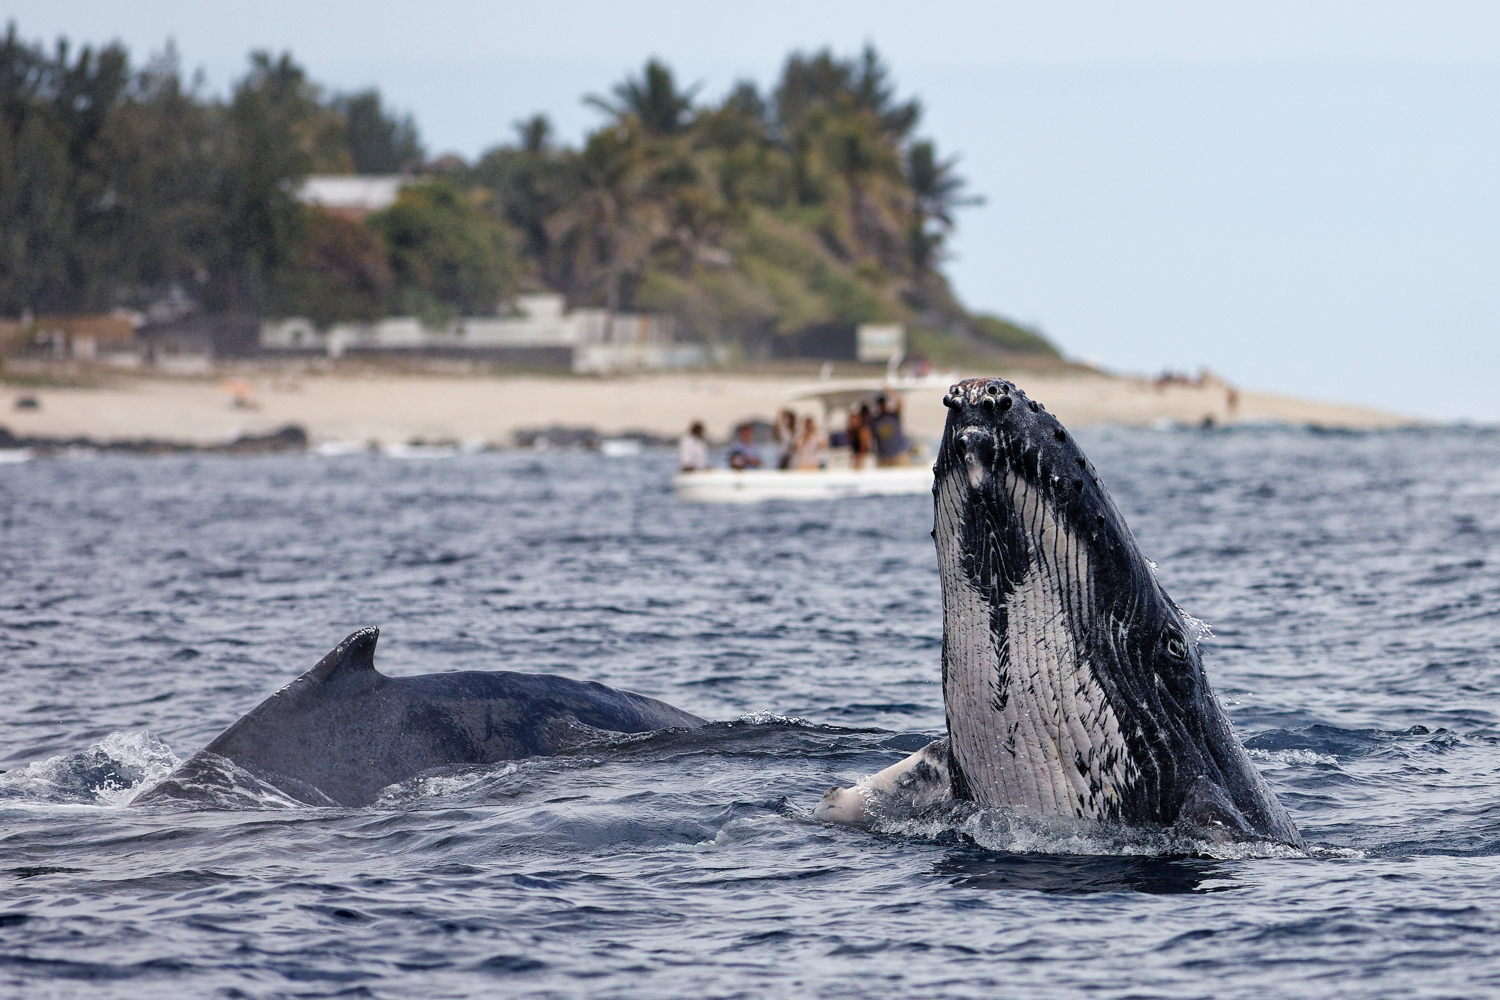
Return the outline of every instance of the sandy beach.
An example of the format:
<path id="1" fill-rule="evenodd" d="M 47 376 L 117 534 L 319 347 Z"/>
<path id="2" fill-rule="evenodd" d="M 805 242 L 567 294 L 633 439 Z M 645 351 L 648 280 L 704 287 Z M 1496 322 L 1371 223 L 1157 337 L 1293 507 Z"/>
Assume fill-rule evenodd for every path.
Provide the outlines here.
<path id="1" fill-rule="evenodd" d="M 260 374 L 234 376 L 250 388 L 249 407 L 237 406 L 221 378 L 131 376 L 108 379 L 93 387 L 47 387 L 0 383 L 0 424 L 19 436 L 88 437 L 101 441 L 140 437 L 211 445 L 293 424 L 305 428 L 311 440 L 393 444 L 418 440 L 511 444 L 515 431 L 553 426 L 591 427 L 606 435 L 632 430 L 676 436 L 694 419 L 704 420 L 713 439 L 726 439 L 737 422 L 752 417 L 770 418 L 796 391 L 816 387 L 815 378 L 694 373 L 611 378 L 445 376 L 436 374 Z M 1316 402 L 1242 389 L 1232 409 L 1229 389 L 1218 383 L 1157 385 L 1145 380 L 1094 375 L 1017 374 L 1014 381 L 1071 427 L 1102 424 L 1147 425 L 1165 420 L 1187 423 L 1277 422 L 1357 429 L 1382 428 L 1416 423 L 1410 417 L 1351 406 Z M 940 434 L 946 412 L 941 402 L 944 386 L 914 390 L 908 397 L 906 423 L 912 435 L 932 439 Z M 37 408 L 16 408 L 22 397 L 36 399 Z M 817 412 L 816 404 L 802 404 L 805 412 Z"/>

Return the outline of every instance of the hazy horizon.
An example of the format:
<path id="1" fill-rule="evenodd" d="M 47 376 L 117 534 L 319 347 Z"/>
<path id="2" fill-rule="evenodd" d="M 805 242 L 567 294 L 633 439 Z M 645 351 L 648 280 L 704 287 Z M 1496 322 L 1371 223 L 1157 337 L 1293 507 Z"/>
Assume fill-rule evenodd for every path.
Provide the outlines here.
<path id="1" fill-rule="evenodd" d="M 674 2 L 639 11 L 577 1 L 549 6 L 435 4 L 416 15 L 392 3 L 236 8 L 178 2 L 114 6 L 83 0 L 67 7 L 12 1 L 3 10 L 25 39 L 95 44 L 120 39 L 138 62 L 173 38 L 187 70 L 203 67 L 210 91 L 221 92 L 243 72 L 251 49 L 291 50 L 315 80 L 337 90 L 377 85 L 392 106 L 414 113 L 429 151 L 474 154 L 512 136 L 511 122 L 544 111 L 570 142 L 602 119 L 583 104 L 656 55 L 711 97 L 747 77 L 768 88 L 789 52 L 830 46 L 845 54 L 872 42 L 886 58 L 901 94 L 919 96 L 926 111 L 919 131 L 961 158 L 961 171 L 987 203 L 962 212 L 948 272 L 965 304 L 1039 326 L 1071 353 L 1128 373 L 1209 367 L 1242 385 L 1447 419 L 1500 420 L 1500 401 L 1490 387 L 1500 373 L 1500 266 L 1497 113 L 1500 109 L 1500 11 L 1480 4 L 1261 4 L 1253 11 L 1210 10 L 1195 4 L 1011 6 L 948 4 L 924 9 L 920 20 L 893 4 L 768 5 L 720 10 Z"/>

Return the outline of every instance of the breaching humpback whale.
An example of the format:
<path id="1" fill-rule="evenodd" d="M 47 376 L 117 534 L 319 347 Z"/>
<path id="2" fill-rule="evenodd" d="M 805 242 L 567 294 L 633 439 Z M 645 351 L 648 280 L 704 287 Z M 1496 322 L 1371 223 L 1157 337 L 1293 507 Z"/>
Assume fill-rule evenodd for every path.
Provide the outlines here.
<path id="1" fill-rule="evenodd" d="M 1005 379 L 970 379 L 953 386 L 943 400 L 949 412 L 935 468 L 935 539 L 943 600 L 942 677 L 948 736 L 850 789 L 831 788 L 814 812 L 822 820 L 859 823 L 888 804 L 925 805 L 952 798 L 1034 815 L 1072 817 L 1143 827 L 1190 825 L 1222 839 L 1262 839 L 1302 846 L 1297 828 L 1235 736 L 1211 690 L 1185 617 L 1162 588 L 1115 505 L 1077 444 L 1056 419 Z"/>
<path id="2" fill-rule="evenodd" d="M 705 720 L 648 697 L 550 675 L 503 672 L 457 672 L 393 678 L 379 673 L 372 662 L 379 629 L 365 628 L 349 636 L 315 666 L 246 714 L 160 782 L 137 797 L 136 802 L 180 798 L 197 799 L 233 783 L 236 768 L 300 801 L 315 805 L 363 806 L 374 802 L 385 787 L 437 769 L 548 755 L 579 741 L 580 727 L 628 734 L 703 725 Z"/>

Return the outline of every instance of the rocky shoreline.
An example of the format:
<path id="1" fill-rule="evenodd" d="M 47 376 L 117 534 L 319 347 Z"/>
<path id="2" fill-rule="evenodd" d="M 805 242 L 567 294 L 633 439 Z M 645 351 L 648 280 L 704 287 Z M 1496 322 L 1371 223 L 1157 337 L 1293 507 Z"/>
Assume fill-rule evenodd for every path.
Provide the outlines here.
<path id="1" fill-rule="evenodd" d="M 19 436 L 0 425 L 0 451 L 26 451 L 38 456 L 47 456 L 74 451 L 93 451 L 148 455 L 195 453 L 254 455 L 293 451 L 306 451 L 309 441 L 306 430 L 299 425 L 288 425 L 269 433 L 245 435 L 221 443 L 202 443 L 146 437 L 102 440 L 87 436 L 59 437 L 40 435 Z"/>

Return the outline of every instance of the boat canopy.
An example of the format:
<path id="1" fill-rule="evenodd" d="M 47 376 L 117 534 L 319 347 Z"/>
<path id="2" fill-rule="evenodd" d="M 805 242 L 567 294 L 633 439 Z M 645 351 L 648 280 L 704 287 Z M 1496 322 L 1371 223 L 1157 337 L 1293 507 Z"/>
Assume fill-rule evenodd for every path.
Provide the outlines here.
<path id="1" fill-rule="evenodd" d="M 949 384 L 929 376 L 923 379 L 896 380 L 876 379 L 829 381 L 795 390 L 786 396 L 788 402 L 818 401 L 828 411 L 847 408 L 872 399 L 881 394 L 892 395 Z"/>

